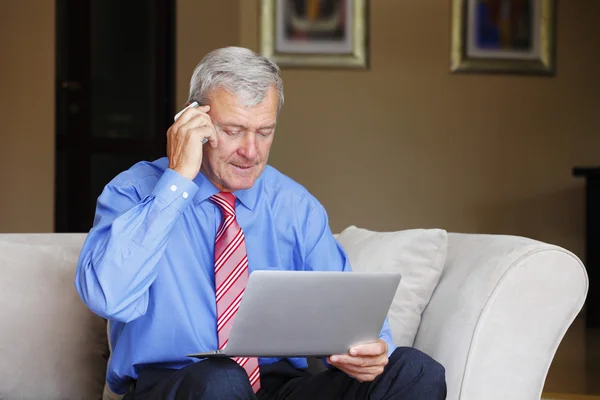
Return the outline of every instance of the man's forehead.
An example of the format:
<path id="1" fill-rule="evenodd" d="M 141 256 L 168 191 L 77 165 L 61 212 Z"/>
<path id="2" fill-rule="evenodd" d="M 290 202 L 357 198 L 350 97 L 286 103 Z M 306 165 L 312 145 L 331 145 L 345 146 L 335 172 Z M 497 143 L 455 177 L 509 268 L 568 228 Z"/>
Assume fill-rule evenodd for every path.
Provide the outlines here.
<path id="1" fill-rule="evenodd" d="M 220 126 L 237 127 L 248 129 L 259 129 L 274 128 L 276 123 L 277 115 L 277 104 L 268 94 L 259 104 L 252 106 L 248 106 L 243 103 L 239 97 L 226 92 L 216 92 L 216 90 L 210 98 L 211 112 L 212 115 Z"/>

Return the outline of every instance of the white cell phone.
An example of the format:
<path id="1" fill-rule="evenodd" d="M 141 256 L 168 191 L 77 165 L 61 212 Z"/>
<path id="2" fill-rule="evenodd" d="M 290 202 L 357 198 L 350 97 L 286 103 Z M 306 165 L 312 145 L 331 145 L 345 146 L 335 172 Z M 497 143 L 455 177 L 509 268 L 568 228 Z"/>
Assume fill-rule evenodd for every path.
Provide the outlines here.
<path id="1" fill-rule="evenodd" d="M 174 120 L 175 121 L 189 108 L 195 108 L 199 106 L 199 103 L 195 101 L 194 101 L 175 115 Z M 202 142 L 204 144 L 208 141 L 207 137 L 206 139 L 205 137 Z"/>

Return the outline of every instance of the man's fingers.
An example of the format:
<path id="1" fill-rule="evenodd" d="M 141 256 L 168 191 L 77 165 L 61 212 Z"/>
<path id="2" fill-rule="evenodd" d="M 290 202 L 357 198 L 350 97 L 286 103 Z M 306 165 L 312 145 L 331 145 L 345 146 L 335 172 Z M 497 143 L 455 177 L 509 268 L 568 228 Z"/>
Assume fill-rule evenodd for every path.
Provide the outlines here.
<path id="1" fill-rule="evenodd" d="M 333 355 L 327 358 L 328 362 L 361 382 L 367 381 L 371 381 L 381 374 L 389 361 L 387 355 L 387 343 L 382 340 L 378 340 L 377 342 L 355 346 L 350 349 L 349 354 Z"/>
<path id="2" fill-rule="evenodd" d="M 215 129 L 214 131 L 213 129 L 213 133 L 207 138 L 210 145 L 213 149 L 218 147 L 218 140 Z"/>
<path id="3" fill-rule="evenodd" d="M 169 140 L 174 142 L 178 140 L 186 142 L 190 140 L 194 141 L 201 140 L 203 145 L 206 141 L 210 142 L 211 148 L 216 148 L 218 144 L 218 140 L 215 128 L 210 117 L 205 113 L 198 109 L 194 109 L 194 113 L 188 114 L 185 118 L 181 118 L 170 127 L 167 133 Z M 169 158 L 172 148 L 171 150 L 169 145 L 167 151 Z"/>
<path id="4" fill-rule="evenodd" d="M 181 111 L 171 130 L 171 134 L 177 134 L 181 132 L 193 132 L 193 130 L 201 128 L 208 128 L 206 129 L 202 129 L 201 133 L 203 138 L 203 143 L 206 139 L 210 144 L 212 148 L 216 148 L 218 145 L 218 140 L 215 129 L 212 123 L 212 121 L 208 113 L 211 107 L 209 105 L 205 105 L 194 107 L 188 106 L 188 108 Z"/>
<path id="5" fill-rule="evenodd" d="M 212 121 L 208 115 L 204 113 L 197 113 L 190 118 L 186 123 L 179 125 L 178 130 L 187 129 L 193 129 L 197 128 L 206 127 L 214 128 L 212 122 Z"/>
<path id="6" fill-rule="evenodd" d="M 387 359 L 386 359 L 375 365 L 358 366 L 342 362 L 346 360 L 340 357 L 337 362 L 330 362 L 330 364 L 339 369 L 347 374 L 351 377 L 361 382 L 366 382 L 374 380 L 378 376 L 384 372 L 385 366 L 387 363 Z"/>
<path id="7" fill-rule="evenodd" d="M 210 111 L 210 106 L 206 105 L 205 106 L 191 107 L 186 109 L 181 113 L 173 125 L 181 126 L 187 123 L 196 116 L 202 114 L 208 116 L 208 111 Z"/>
<path id="8" fill-rule="evenodd" d="M 355 346 L 350 349 L 349 353 L 354 356 L 378 356 L 386 353 L 387 349 L 387 345 L 384 341 L 380 340 L 378 342 L 360 345 Z"/>
<path id="9" fill-rule="evenodd" d="M 360 365 L 363 359 L 362 358 L 346 355 L 333 355 L 329 357 L 328 357 L 327 361 L 331 364 L 338 365 Z"/>
<path id="10" fill-rule="evenodd" d="M 378 365 L 387 365 L 387 357 L 383 356 L 373 357 L 360 357 L 345 355 L 334 355 L 329 358 L 328 362 L 336 366 L 343 365 L 355 367 L 360 367 L 360 368 Z"/>
<path id="11" fill-rule="evenodd" d="M 174 134 L 189 134 L 194 135 L 198 134 L 210 141 L 213 148 L 217 146 L 217 141 L 216 132 L 211 120 L 209 116 L 204 113 L 194 115 L 186 124 L 175 127 Z"/>

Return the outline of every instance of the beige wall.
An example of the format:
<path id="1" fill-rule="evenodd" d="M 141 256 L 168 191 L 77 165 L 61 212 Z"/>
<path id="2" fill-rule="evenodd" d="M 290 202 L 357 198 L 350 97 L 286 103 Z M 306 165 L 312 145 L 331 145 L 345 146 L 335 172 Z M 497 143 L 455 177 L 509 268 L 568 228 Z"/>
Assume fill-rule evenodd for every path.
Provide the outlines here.
<path id="1" fill-rule="evenodd" d="M 2 58 L 0 65 L 0 176 L 0 232 L 49 232 L 53 230 L 54 184 L 54 2 L 42 0 L 3 0 L 0 28 L 0 38 Z"/>
<path id="2" fill-rule="evenodd" d="M 181 107 L 185 105 L 187 100 L 190 78 L 194 69 L 205 54 L 214 49 L 226 46 L 238 45 L 240 20 L 238 0 L 203 1 L 193 0 L 177 0 L 177 47 L 176 51 L 177 57 L 176 64 L 176 104 Z"/>
<path id="3" fill-rule="evenodd" d="M 570 176 L 572 165 L 597 164 L 600 157 L 600 122 L 594 116 L 600 108 L 600 79 L 595 67 L 600 63 L 600 29 L 593 18 L 600 12 L 600 1 L 560 2 L 558 12 L 558 74 L 555 78 L 479 75 L 452 75 L 448 71 L 450 17 L 449 2 L 379 0 L 371 3 L 371 67 L 368 71 L 283 69 L 287 95 L 270 163 L 306 186 L 329 210 L 332 228 L 337 231 L 350 224 L 384 230 L 439 226 L 454 231 L 520 234 L 558 243 L 583 256 L 583 182 Z M 51 231 L 53 222 L 54 70 L 54 4 L 37 0 L 38 7 L 11 0 L 4 10 L 1 37 L 3 54 L 1 107 L 0 163 L 4 189 L 0 198 L 0 232 Z M 258 50 L 258 0 L 210 2 L 178 0 L 177 103 L 184 104 L 190 75 L 202 55 L 214 48 L 237 43 Z M 36 108 L 35 118 L 31 118 L 31 99 L 45 106 Z"/>
<path id="4" fill-rule="evenodd" d="M 600 28 L 594 17 L 600 14 L 600 1 L 558 2 L 558 75 L 552 78 L 480 75 L 453 75 L 448 72 L 449 58 L 450 1 L 379 0 L 370 2 L 371 69 L 364 71 L 283 69 L 287 103 L 282 112 L 270 163 L 306 186 L 328 209 L 332 228 L 337 231 L 350 224 L 378 230 L 391 230 L 421 227 L 440 227 L 453 231 L 520 234 L 560 244 L 583 256 L 584 234 L 583 181 L 570 176 L 573 165 L 600 163 L 600 74 Z M 258 50 L 257 0 L 243 0 L 240 41 L 245 46 Z"/>

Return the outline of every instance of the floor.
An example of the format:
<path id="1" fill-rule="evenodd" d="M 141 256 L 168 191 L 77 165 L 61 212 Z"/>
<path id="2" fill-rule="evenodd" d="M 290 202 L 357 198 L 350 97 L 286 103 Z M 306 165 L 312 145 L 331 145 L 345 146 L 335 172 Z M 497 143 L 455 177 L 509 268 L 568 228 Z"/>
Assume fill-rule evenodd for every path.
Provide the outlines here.
<path id="1" fill-rule="evenodd" d="M 600 329 L 586 329 L 584 319 L 581 315 L 574 322 L 561 342 L 549 371 L 544 389 L 544 399 L 556 399 L 585 400 L 600 399 Z"/>

